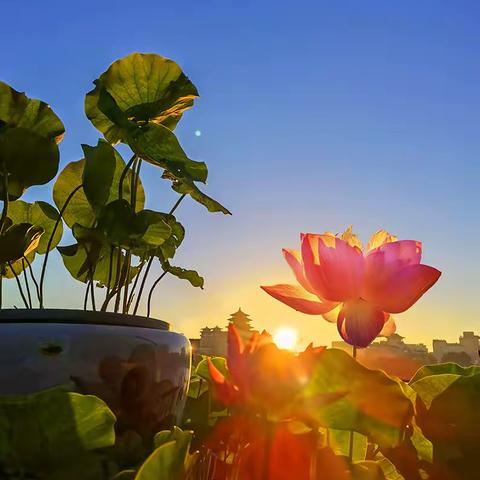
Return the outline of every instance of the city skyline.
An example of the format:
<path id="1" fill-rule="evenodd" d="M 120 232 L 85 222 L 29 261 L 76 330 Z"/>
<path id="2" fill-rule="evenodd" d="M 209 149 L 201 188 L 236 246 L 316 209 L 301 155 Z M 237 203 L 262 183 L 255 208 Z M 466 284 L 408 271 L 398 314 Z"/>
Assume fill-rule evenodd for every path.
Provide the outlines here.
<path id="1" fill-rule="evenodd" d="M 445 342 L 450 345 L 457 344 L 463 335 L 472 333 L 474 336 L 477 335 L 477 331 L 472 331 L 466 330 L 459 332 L 456 338 L 444 339 L 446 338 L 433 337 L 427 342 L 417 340 L 409 337 L 403 336 L 401 332 L 397 330 L 392 336 L 399 336 L 406 341 L 405 343 L 413 345 L 424 345 L 428 350 L 428 352 L 433 352 L 434 348 L 434 342 Z M 189 338 L 197 339 L 201 334 L 202 330 L 207 329 L 213 330 L 218 328 L 222 331 L 226 331 L 226 328 L 231 321 L 236 312 L 234 312 L 227 315 L 223 321 L 219 320 L 216 323 L 213 321 L 201 326 L 197 333 L 189 336 Z M 248 312 L 248 310 L 240 306 L 238 310 L 245 314 L 249 319 L 254 329 L 253 331 L 262 331 L 261 322 L 260 322 Z M 300 351 L 309 344 L 312 340 L 299 337 L 297 350 Z M 334 348 L 332 344 L 339 343 L 344 343 L 340 337 L 335 337 L 327 344 L 317 344 L 320 345 Z M 374 342 L 381 342 L 386 340 L 390 337 L 378 337 Z M 478 331 L 478 335 L 480 338 L 480 328 Z M 276 331 L 267 331 L 272 334 Z M 275 328 L 278 330 L 278 326 Z"/>

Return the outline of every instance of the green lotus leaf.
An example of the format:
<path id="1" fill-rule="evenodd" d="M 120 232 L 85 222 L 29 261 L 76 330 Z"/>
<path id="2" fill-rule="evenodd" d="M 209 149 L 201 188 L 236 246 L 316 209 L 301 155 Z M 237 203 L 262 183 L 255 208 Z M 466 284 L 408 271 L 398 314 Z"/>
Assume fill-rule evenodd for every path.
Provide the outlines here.
<path id="1" fill-rule="evenodd" d="M 190 399 L 195 400 L 200 399 L 201 395 L 209 391 L 209 386 L 208 382 L 196 375 L 192 375 L 190 379 L 189 389 L 187 396 L 187 401 L 184 412 L 183 420 L 187 420 L 191 418 L 186 415 L 187 411 L 191 405 Z M 205 417 L 204 415 L 203 419 L 208 422 L 208 410 Z M 207 403 L 211 403 L 209 398 Z"/>
<path id="2" fill-rule="evenodd" d="M 478 407 L 480 400 L 480 373 L 463 375 L 441 374 L 425 377 L 413 383 L 411 388 L 421 389 L 423 395 L 427 380 L 429 384 L 429 395 L 426 409 L 417 414 L 417 421 L 424 434 L 433 444 L 433 458 L 442 471 L 447 472 L 454 478 L 475 478 L 478 474 L 478 459 L 480 455 L 480 432 L 478 428 L 480 421 L 480 411 Z M 434 396 L 431 391 L 435 391 Z"/>
<path id="3" fill-rule="evenodd" d="M 148 243 L 144 241 L 145 236 L 136 243 L 132 250 L 132 254 L 136 255 L 143 259 L 147 258 L 152 255 L 157 256 L 162 259 L 165 260 L 173 257 L 177 249 L 183 241 L 185 233 L 185 230 L 181 223 L 179 223 L 173 215 L 159 212 L 154 212 L 156 217 L 160 219 L 170 228 L 170 235 L 162 240 L 162 236 L 161 235 L 156 243 Z M 160 224 L 159 226 L 162 230 L 162 235 L 167 231 L 163 232 L 164 227 Z M 152 226 L 156 229 L 155 225 Z M 155 217 L 152 217 L 153 221 Z"/>
<path id="4" fill-rule="evenodd" d="M 105 235 L 109 242 L 113 245 L 121 247 L 129 248 L 134 240 L 138 240 L 146 233 L 148 226 L 146 219 L 141 213 L 137 214 L 131 210 L 130 203 L 124 199 L 122 200 L 116 200 L 108 204 L 103 208 L 98 221 L 98 227 Z"/>
<path id="5" fill-rule="evenodd" d="M 9 196 L 9 200 L 12 201 L 16 200 L 21 197 L 25 189 L 24 185 L 15 178 L 9 177 L 8 180 L 8 184 L 7 188 Z M 0 200 L 3 200 L 5 198 L 3 178 L 3 175 L 0 171 Z"/>
<path id="6" fill-rule="evenodd" d="M 31 472 L 43 478 L 92 478 L 90 477 L 56 476 L 57 471 L 72 465 L 80 459 L 85 460 L 88 452 L 113 445 L 115 438 L 114 427 L 115 417 L 105 403 L 97 397 L 66 392 L 62 387 L 28 395 L 0 396 L 0 424 L 4 433 L 2 453 L 0 460 L 3 466 L 19 469 L 25 472 Z"/>
<path id="7" fill-rule="evenodd" d="M 193 432 L 189 431 L 184 431 L 175 425 L 172 430 L 163 430 L 155 434 L 154 439 L 154 447 L 157 448 L 166 443 L 173 440 L 178 442 L 182 444 L 189 445 L 191 441 L 193 436 Z"/>
<path id="8" fill-rule="evenodd" d="M 110 243 L 114 245 L 129 249 L 133 249 L 133 253 L 154 251 L 172 236 L 172 230 L 166 219 L 166 215 L 162 213 L 149 210 L 143 210 L 137 213 L 131 212 L 130 205 L 126 200 L 117 200 L 105 206 L 99 218 L 98 228 L 104 233 Z"/>
<path id="9" fill-rule="evenodd" d="M 8 175 L 9 195 L 14 199 L 19 197 L 24 189 L 33 185 L 41 185 L 47 183 L 54 178 L 58 170 L 59 158 L 59 152 L 58 147 L 54 140 L 46 138 L 23 127 L 14 127 L 6 130 L 0 137 L 0 179 L 2 186 L 2 199 L 4 194 L 4 171 Z"/>
<path id="10" fill-rule="evenodd" d="M 124 265 L 126 257 L 119 249 L 114 249 L 112 254 L 109 246 L 103 246 L 99 253 L 94 266 L 93 279 L 103 286 L 113 288 L 117 279 L 117 267 L 120 254 L 120 272 Z M 64 265 L 74 279 L 86 283 L 90 280 L 90 275 L 88 266 L 91 265 L 85 244 L 76 243 L 68 246 L 57 247 L 62 257 Z M 129 270 L 129 283 L 135 278 L 139 270 L 138 266 L 131 266 Z"/>
<path id="11" fill-rule="evenodd" d="M 61 210 L 70 194 L 77 186 L 82 185 L 85 160 L 83 159 L 68 164 L 59 175 L 53 187 L 53 197 L 58 209 Z M 76 222 L 88 227 L 94 226 L 97 220 L 97 215 L 89 201 L 82 187 L 75 193 L 62 215 L 64 221 L 71 228 Z M 145 193 L 140 179 L 130 169 L 123 182 L 123 198 L 127 199 L 131 198 L 132 179 L 137 177 L 137 189 L 135 205 L 135 211 L 142 210 L 145 202 Z M 114 150 L 116 165 L 114 174 L 106 204 L 118 199 L 120 179 L 126 165 L 119 153 Z"/>
<path id="12" fill-rule="evenodd" d="M 65 265 L 74 278 L 86 283 L 91 278 L 98 281 L 101 286 L 109 285 L 111 288 L 115 283 L 117 279 L 117 269 L 119 259 L 120 261 L 120 273 L 126 266 L 127 256 L 117 248 L 112 249 L 112 243 L 111 239 L 106 237 L 100 228 L 86 228 L 76 223 L 71 230 L 78 243 L 76 247 L 72 245 L 65 250 L 63 246 L 58 248 L 63 257 Z M 129 279 L 129 284 L 138 272 L 139 268 L 131 265 L 123 274 L 126 275 L 128 270 Z M 69 255 L 74 258 L 65 259 Z"/>
<path id="13" fill-rule="evenodd" d="M 113 63 L 97 80 L 95 89 L 88 93 L 85 100 L 85 111 L 87 116 L 96 128 L 101 131 L 109 142 L 114 144 L 125 140 L 129 127 L 128 122 L 138 125 L 143 125 L 149 122 L 165 125 L 168 129 L 173 129 L 180 119 L 184 111 L 192 107 L 194 99 L 199 96 L 197 90 L 175 62 L 155 54 L 133 53 Z"/>
<path id="14" fill-rule="evenodd" d="M 164 261 L 174 257 L 176 251 L 181 244 L 184 238 L 185 230 L 181 223 L 179 223 L 173 215 L 163 214 L 164 221 L 168 224 L 171 229 L 172 234 L 159 248 L 155 253 L 158 256 Z"/>
<path id="15" fill-rule="evenodd" d="M 376 457 L 375 457 L 377 464 L 381 467 L 386 479 L 389 480 L 405 480 L 405 477 L 399 473 L 399 472 L 392 462 L 385 457 L 381 453 L 377 453 Z"/>
<path id="16" fill-rule="evenodd" d="M 85 159 L 72 162 L 66 165 L 58 177 L 53 188 L 53 198 L 57 207 L 62 213 L 62 217 L 66 224 L 71 228 L 76 223 L 80 223 L 85 226 L 90 226 L 94 224 L 96 219 L 95 213 L 86 196 L 82 188 L 78 189 L 69 202 L 64 210 L 64 207 L 68 198 L 75 189 L 82 184 Z"/>
<path id="17" fill-rule="evenodd" d="M 144 249 L 148 251 L 153 249 L 153 250 L 165 243 L 172 235 L 172 230 L 168 223 L 165 220 L 165 214 L 164 214 L 150 210 L 144 210 L 136 214 L 147 227 L 139 242 L 139 248 Z"/>
<path id="18" fill-rule="evenodd" d="M 193 199 L 202 205 L 206 207 L 208 211 L 213 212 L 221 212 L 225 214 L 231 215 L 230 211 L 215 200 L 205 194 L 192 182 L 185 180 L 174 180 L 172 184 L 172 189 L 178 193 L 190 195 L 192 199 Z"/>
<path id="19" fill-rule="evenodd" d="M 26 97 L 23 93 L 18 92 L 3 82 L 0 82 L 0 198 L 5 198 L 4 185 L 8 179 L 8 190 L 9 198 L 13 200 L 19 198 L 27 187 L 44 184 L 51 180 L 58 170 L 59 154 L 57 145 L 63 137 L 64 127 L 60 120 L 46 103 Z M 7 173 L 7 179 L 3 178 Z"/>
<path id="20" fill-rule="evenodd" d="M 102 85 L 101 80 L 95 80 L 96 89 L 86 95 L 85 104 L 86 111 L 93 101 L 93 106 L 100 114 L 99 121 L 96 126 L 103 132 L 101 127 L 106 123 L 105 127 L 107 130 L 105 137 L 112 145 L 116 144 L 137 128 L 136 124 L 129 120 L 125 113 L 119 107 L 112 96 Z"/>
<path id="21" fill-rule="evenodd" d="M 3 278 L 12 279 L 21 275 L 23 271 L 28 268 L 28 263 L 24 258 L 20 258 L 20 259 L 13 261 L 8 264 L 5 264 L 1 267 L 2 269 L 1 275 Z M 36 252 L 32 251 L 25 256 L 25 257 L 31 265 L 34 261 Z"/>
<path id="22" fill-rule="evenodd" d="M 172 432 L 159 432 L 155 438 L 155 444 L 160 444 L 145 461 L 138 471 L 135 480 L 157 480 L 162 478 L 169 479 L 176 479 L 184 478 L 186 471 L 186 467 L 190 462 L 188 461 L 190 444 L 193 436 L 193 432 L 187 431 L 183 431 L 176 426 Z"/>
<path id="23" fill-rule="evenodd" d="M 48 243 L 55 227 L 59 214 L 55 208 L 46 202 L 38 201 L 31 204 L 20 200 L 9 203 L 8 214 L 9 218 L 11 218 L 15 224 L 22 223 L 28 223 L 43 228 L 44 232 L 40 239 L 36 252 L 40 254 L 46 254 Z M 63 232 L 63 223 L 59 222 L 55 230 L 55 234 L 50 245 L 50 250 L 56 247 L 62 238 Z"/>
<path id="24" fill-rule="evenodd" d="M 86 284 L 91 278 L 90 271 L 91 262 L 89 260 L 89 256 L 84 244 L 76 243 L 71 245 L 57 247 L 57 249 L 61 255 L 65 267 L 69 272 L 73 278 Z M 98 263 L 94 273 L 94 277 L 97 275 L 98 267 Z M 113 266 L 116 270 L 116 261 Z M 106 284 L 108 281 L 108 276 L 105 282 Z"/>
<path id="25" fill-rule="evenodd" d="M 74 224 L 72 228 L 72 234 L 85 251 L 86 257 L 85 262 L 76 274 L 80 277 L 85 273 L 88 273 L 88 279 L 93 275 L 99 260 L 102 249 L 108 244 L 106 237 L 98 229 L 92 228 L 86 228 L 79 224 Z"/>
<path id="26" fill-rule="evenodd" d="M 450 374 L 462 376 L 466 376 L 475 375 L 480 373 L 480 366 L 473 365 L 469 367 L 463 367 L 455 363 L 442 363 L 436 364 L 423 366 L 418 370 L 412 378 L 409 383 L 412 384 L 421 379 L 430 376 L 435 375 Z"/>
<path id="27" fill-rule="evenodd" d="M 205 183 L 208 175 L 208 170 L 205 163 L 192 160 L 187 157 L 174 133 L 166 127 L 160 124 L 149 124 L 144 127 L 140 127 L 131 134 L 127 135 L 126 140 L 130 147 L 139 157 L 152 164 L 166 170 L 177 178 L 192 181 L 197 181 Z"/>
<path id="28" fill-rule="evenodd" d="M 411 388 L 416 392 L 427 408 L 429 408 L 432 401 L 452 384 L 456 382 L 461 376 L 457 374 L 440 374 L 436 375 L 426 376 L 410 384 Z"/>
<path id="29" fill-rule="evenodd" d="M 398 480 L 404 480 L 404 478 L 422 478 L 420 472 L 427 466 L 432 464 L 433 460 L 433 446 L 431 441 L 426 437 L 418 425 L 418 420 L 426 408 L 421 398 L 411 386 L 403 382 L 399 378 L 394 378 L 405 394 L 410 400 L 414 407 L 415 415 L 412 419 L 408 429 L 401 442 L 392 448 L 382 448 L 377 453 L 375 458 L 381 466 L 387 479 Z M 400 472 L 405 475 L 407 473 L 405 477 L 400 474 Z"/>
<path id="30" fill-rule="evenodd" d="M 124 470 L 116 474 L 112 479 L 113 480 L 134 480 L 136 475 L 136 470 L 128 469 L 130 470 Z"/>
<path id="31" fill-rule="evenodd" d="M 42 227 L 33 226 L 28 223 L 21 223 L 12 226 L 5 231 L 0 236 L 0 263 L 12 262 L 30 254 L 31 252 L 35 251 L 39 244 L 43 229 Z"/>
<path id="32" fill-rule="evenodd" d="M 57 144 L 62 140 L 65 129 L 62 122 L 49 106 L 40 100 L 28 98 L 25 94 L 17 91 L 6 84 L 0 81 L 0 122 L 3 122 L 7 128 L 11 128 L 20 127 L 47 139 L 53 139 Z"/>
<path id="33" fill-rule="evenodd" d="M 350 439 L 351 433 L 345 430 L 329 429 L 328 433 L 324 432 L 325 437 L 328 437 L 328 445 L 335 453 L 337 455 L 348 457 L 350 450 Z M 368 442 L 367 437 L 356 432 L 353 432 L 353 444 L 352 455 L 353 461 L 358 462 L 365 460 L 366 456 Z"/>
<path id="34" fill-rule="evenodd" d="M 175 266 L 170 265 L 167 261 L 163 264 L 163 268 L 169 273 L 174 276 L 180 279 L 187 280 L 191 285 L 195 287 L 199 287 L 203 289 L 204 283 L 204 278 L 199 275 L 195 270 L 190 270 Z"/>
<path id="35" fill-rule="evenodd" d="M 206 356 L 204 356 L 195 369 L 195 374 L 205 380 L 210 381 L 211 378 L 208 367 L 208 361 Z M 228 368 L 225 357 L 215 356 L 210 358 L 210 360 L 219 371 L 225 376 L 229 376 Z"/>
<path id="36" fill-rule="evenodd" d="M 352 465 L 351 472 L 352 476 L 352 480 L 387 480 L 379 463 L 372 461 L 363 461 L 361 462 L 357 462 Z"/>
<path id="37" fill-rule="evenodd" d="M 97 146 L 93 147 L 86 145 L 82 145 L 85 160 L 83 172 L 83 190 L 90 204 L 94 209 L 98 209 L 104 206 L 108 200 L 115 173 L 116 168 L 115 149 L 105 141 L 99 140 Z"/>
<path id="38" fill-rule="evenodd" d="M 310 379 L 303 392 L 305 413 L 324 426 L 341 430 L 352 430 L 367 436 L 370 440 L 379 445 L 392 447 L 398 444 L 403 437 L 406 428 L 412 420 L 414 409 L 411 401 L 405 394 L 396 381 L 380 371 L 372 371 L 362 366 L 346 353 L 337 349 L 328 349 L 320 357 L 314 368 Z M 317 399 L 329 394 L 339 394 L 339 400 L 323 405 L 318 405 Z"/>

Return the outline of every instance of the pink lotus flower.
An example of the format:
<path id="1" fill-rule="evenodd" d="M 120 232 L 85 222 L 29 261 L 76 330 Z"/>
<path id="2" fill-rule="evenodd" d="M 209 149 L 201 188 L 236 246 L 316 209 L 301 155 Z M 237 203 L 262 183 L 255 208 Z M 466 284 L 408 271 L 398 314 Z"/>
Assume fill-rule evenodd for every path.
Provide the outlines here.
<path id="1" fill-rule="evenodd" d="M 410 240 L 397 241 L 397 238 L 382 230 L 374 233 L 364 254 L 359 240 L 349 227 L 339 238 L 331 233 L 319 234 L 301 234 L 301 252 L 288 249 L 283 250 L 284 256 L 294 273 L 299 285 L 280 284 L 260 287 L 275 298 L 298 311 L 313 315 L 323 315 L 328 321 L 336 321 L 338 330 L 343 339 L 352 346 L 366 347 L 379 335 L 389 335 L 395 331 L 395 324 L 390 315 L 406 311 L 430 288 L 435 284 L 442 273 L 436 269 L 420 263 L 422 250 L 421 242 Z"/>

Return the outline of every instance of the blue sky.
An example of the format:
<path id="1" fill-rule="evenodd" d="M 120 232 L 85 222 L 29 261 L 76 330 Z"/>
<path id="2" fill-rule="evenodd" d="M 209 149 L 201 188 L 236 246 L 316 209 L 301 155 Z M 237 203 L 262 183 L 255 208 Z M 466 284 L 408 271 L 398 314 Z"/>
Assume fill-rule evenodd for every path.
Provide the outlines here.
<path id="1" fill-rule="evenodd" d="M 480 102 L 480 5 L 475 1 L 284 1 L 186 1 L 177 6 L 161 1 L 58 2 L 60 1 L 2 1 L 0 79 L 33 97 L 49 102 L 68 129 L 61 145 L 62 165 L 81 157 L 80 143 L 95 144 L 99 135 L 83 114 L 83 99 L 92 82 L 112 61 L 134 51 L 153 52 L 175 59 L 199 88 L 201 97 L 176 130 L 190 158 L 208 161 L 210 172 L 208 192 L 231 209 L 233 217 L 209 214 L 191 201 L 183 203 L 177 214 L 189 232 L 176 263 L 198 269 L 207 278 L 204 292 L 171 278 L 158 288 L 153 313 L 191 336 L 203 325 L 225 324 L 229 314 L 240 306 L 250 313 L 258 327 L 272 329 L 282 324 L 297 327 L 304 342 L 328 343 L 337 337 L 335 328 L 320 318 L 301 315 L 276 302 L 258 289 L 258 285 L 290 281 L 291 277 L 279 251 L 285 246 L 296 247 L 299 231 L 340 231 L 351 222 L 364 240 L 380 227 L 400 236 L 424 241 L 424 261 L 444 271 L 441 280 L 414 308 L 398 317 L 399 332 L 412 341 L 430 342 L 432 337 L 454 340 L 465 328 L 480 331 L 477 303 L 480 225 L 477 210 L 479 204 Z M 49 268 L 49 305 L 80 307 L 81 288 L 62 271 L 58 257 Z M 174 199 L 154 168 L 144 170 L 150 206 L 168 210 Z M 31 189 L 25 199 L 49 198 L 51 186 Z M 20 304 L 12 285 L 8 289 L 7 304 Z"/>

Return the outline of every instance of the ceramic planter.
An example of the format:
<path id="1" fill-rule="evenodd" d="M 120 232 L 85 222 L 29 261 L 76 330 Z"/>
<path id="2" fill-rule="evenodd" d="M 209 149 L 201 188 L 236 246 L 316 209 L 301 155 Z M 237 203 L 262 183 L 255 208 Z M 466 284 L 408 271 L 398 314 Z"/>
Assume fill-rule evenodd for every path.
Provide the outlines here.
<path id="1" fill-rule="evenodd" d="M 187 393 L 191 360 L 191 348 L 188 339 L 183 335 L 170 331 L 167 323 L 149 318 L 111 313 L 70 310 L 0 310 L 0 394 L 26 394 L 59 385 L 65 385 L 78 392 L 95 395 L 105 400 L 117 417 L 117 431 L 133 430 L 147 436 L 173 424 L 181 416 Z"/>

